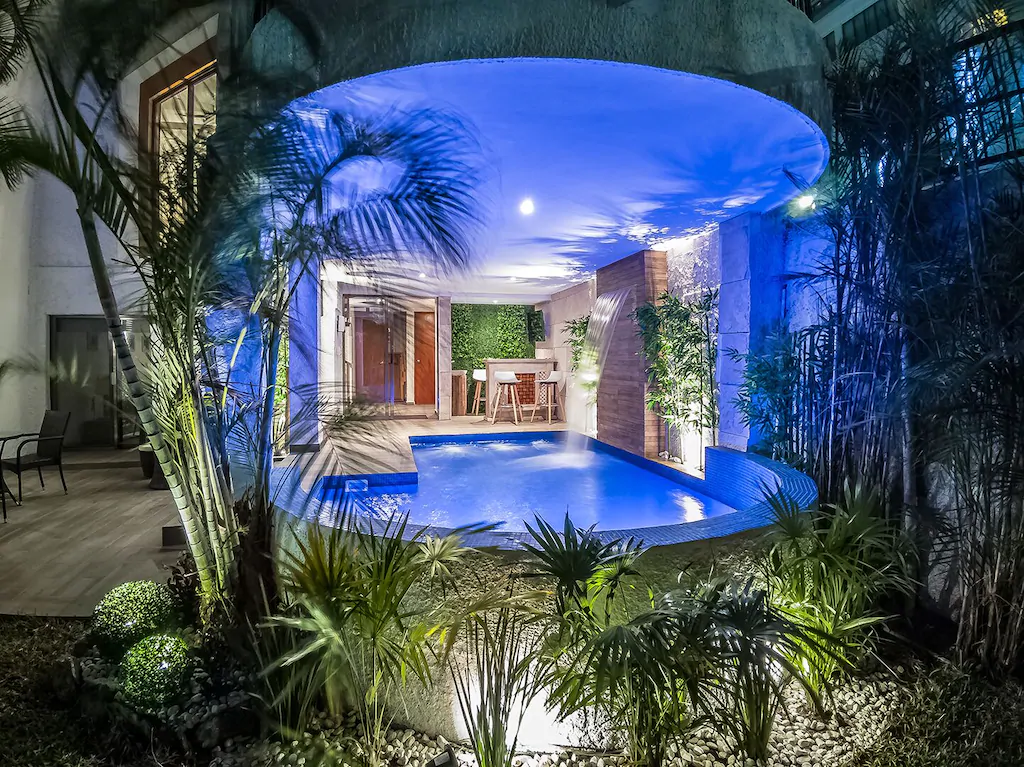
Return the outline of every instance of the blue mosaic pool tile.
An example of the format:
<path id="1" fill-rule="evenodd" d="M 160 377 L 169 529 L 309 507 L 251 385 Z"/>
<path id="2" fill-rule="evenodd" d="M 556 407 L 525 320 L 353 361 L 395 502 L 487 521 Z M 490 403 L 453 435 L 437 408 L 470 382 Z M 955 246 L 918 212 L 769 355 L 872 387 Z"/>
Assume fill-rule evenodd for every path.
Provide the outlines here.
<path id="1" fill-rule="evenodd" d="M 757 455 L 720 447 L 707 448 L 705 452 L 705 480 L 696 478 L 670 466 L 644 458 L 591 438 L 587 438 L 588 448 L 606 452 L 731 506 L 736 511 L 689 522 L 653 527 L 596 531 L 598 538 L 606 542 L 633 537 L 647 546 L 669 545 L 721 537 L 767 526 L 773 522 L 772 511 L 765 498 L 772 493 L 783 492 L 804 509 L 813 507 L 818 501 L 817 487 L 810 477 L 785 465 Z M 323 476 L 308 493 L 283 479 L 274 504 L 283 512 L 302 519 L 327 523 L 338 514 L 330 501 L 337 501 L 348 481 L 365 480 L 369 488 L 418 484 L 416 472 Z M 410 437 L 410 444 L 462 444 L 485 441 L 531 441 L 539 439 L 565 440 L 565 432 L 508 432 L 504 433 Z M 520 549 L 520 542 L 531 539 L 527 531 L 488 531 L 465 535 L 466 544 L 477 548 Z M 450 528 L 408 524 L 406 536 L 444 536 L 454 531 Z"/>

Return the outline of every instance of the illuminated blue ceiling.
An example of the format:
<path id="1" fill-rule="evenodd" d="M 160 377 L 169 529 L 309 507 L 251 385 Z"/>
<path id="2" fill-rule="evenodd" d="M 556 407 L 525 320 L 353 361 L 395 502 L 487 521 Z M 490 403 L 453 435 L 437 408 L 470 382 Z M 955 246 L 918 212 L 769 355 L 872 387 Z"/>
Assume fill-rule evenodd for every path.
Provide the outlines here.
<path id="1" fill-rule="evenodd" d="M 568 59 L 507 59 L 430 64 L 376 74 L 323 89 L 310 97 L 314 104 L 340 109 L 386 110 L 398 107 L 432 107 L 455 113 L 474 127 L 491 175 L 479 192 L 486 205 L 487 224 L 476 245 L 476 267 L 473 273 L 443 281 L 456 300 L 540 300 L 591 275 L 595 269 L 642 249 L 692 232 L 747 211 L 771 209 L 798 193 L 787 173 L 810 184 L 818 178 L 827 161 L 827 142 L 817 125 L 793 108 L 758 92 L 722 80 L 642 66 Z M 528 197 L 534 203 L 533 215 L 523 215 L 519 208 Z"/>

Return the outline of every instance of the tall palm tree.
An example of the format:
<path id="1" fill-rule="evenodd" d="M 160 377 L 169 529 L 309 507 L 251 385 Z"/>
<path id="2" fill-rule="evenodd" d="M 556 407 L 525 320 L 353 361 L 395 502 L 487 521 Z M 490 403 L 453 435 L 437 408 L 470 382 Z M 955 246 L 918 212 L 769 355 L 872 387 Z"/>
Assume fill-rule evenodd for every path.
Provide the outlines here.
<path id="1" fill-rule="evenodd" d="M 0 66 L 0 79 L 11 82 L 27 69 L 43 90 L 43 108 L 34 116 L 20 105 L 7 101 L 0 112 L 0 171 L 9 185 L 14 185 L 26 174 L 44 172 L 62 183 L 72 192 L 97 295 L 132 404 L 165 476 L 190 547 L 195 556 L 204 594 L 214 592 L 204 546 L 200 545 L 200 531 L 167 444 L 157 426 L 150 396 L 140 377 L 124 327 L 108 266 L 109 254 L 104 251 L 98 224 L 102 225 L 124 246 L 131 224 L 138 225 L 146 214 L 146 181 L 137 168 L 124 163 L 102 138 L 117 115 L 117 87 L 143 45 L 154 37 L 168 15 L 188 6 L 186 2 L 139 4 L 88 3 L 89 19 L 83 18 L 82 5 L 49 3 L 44 0 L 1 0 L 0 25 L 6 56 Z"/>
<path id="2" fill-rule="evenodd" d="M 467 261 L 467 233 L 474 220 L 474 169 L 465 161 L 466 135 L 459 123 L 424 113 L 358 119 L 338 114 L 255 107 L 285 100 L 266 97 L 273 84 L 259 80 L 259 99 L 245 92 L 244 72 L 233 85 L 231 111 L 195 167 L 155 179 L 147 157 L 127 160 L 118 154 L 119 85 L 143 46 L 158 34 L 161 24 L 190 2 L 138 4 L 124 0 L 48 4 L 41 0 L 0 0 L 14 44 L 43 85 L 46 106 L 42 120 L 13 104 L 5 105 L 0 123 L 0 172 L 13 184 L 25 173 L 47 172 L 72 190 L 100 301 L 139 420 L 166 475 L 199 573 L 201 592 L 208 607 L 231 596 L 240 575 L 250 594 L 264 590 L 270 577 L 272 421 L 280 346 L 287 314 L 300 277 L 316 274 L 319 258 L 340 259 L 384 278 L 381 264 L 426 259 L 445 268 Z M 126 340 L 106 262 L 116 254 L 102 244 L 99 225 L 106 228 L 142 284 L 157 353 L 140 376 Z M 387 182 L 375 189 L 341 197 L 334 189 L 336 177 L 370 160 L 388 166 Z M 234 487 L 232 465 L 251 468 L 245 487 Z M 245 565 L 238 574 L 235 554 L 241 549 Z"/>

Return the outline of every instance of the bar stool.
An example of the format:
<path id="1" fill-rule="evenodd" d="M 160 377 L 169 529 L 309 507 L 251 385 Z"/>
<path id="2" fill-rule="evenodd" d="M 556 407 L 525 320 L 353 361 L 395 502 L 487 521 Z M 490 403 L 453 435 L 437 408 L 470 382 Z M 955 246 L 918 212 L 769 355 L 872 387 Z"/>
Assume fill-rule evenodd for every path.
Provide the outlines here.
<path id="1" fill-rule="evenodd" d="M 511 406 L 514 424 L 519 425 L 520 420 L 519 411 L 519 400 L 517 390 L 519 380 L 513 371 L 495 371 L 494 380 L 497 385 L 492 406 L 491 423 L 495 424 L 499 408 Z M 501 405 L 503 394 L 507 404 Z"/>
<path id="2" fill-rule="evenodd" d="M 538 403 L 541 399 L 546 401 L 548 423 L 552 423 L 552 410 L 554 404 L 557 409 L 559 420 L 565 420 L 565 408 L 559 388 L 560 383 L 564 380 L 564 373 L 560 371 L 551 371 L 546 379 L 538 381 L 539 391 Z M 530 422 L 533 423 L 539 404 L 532 409 Z"/>
<path id="3" fill-rule="evenodd" d="M 480 404 L 483 403 L 486 410 L 487 397 L 486 390 L 487 386 L 486 384 L 487 380 L 486 369 L 474 369 L 472 372 L 472 378 L 475 383 L 475 388 L 473 398 L 473 406 L 472 415 L 479 415 Z"/>

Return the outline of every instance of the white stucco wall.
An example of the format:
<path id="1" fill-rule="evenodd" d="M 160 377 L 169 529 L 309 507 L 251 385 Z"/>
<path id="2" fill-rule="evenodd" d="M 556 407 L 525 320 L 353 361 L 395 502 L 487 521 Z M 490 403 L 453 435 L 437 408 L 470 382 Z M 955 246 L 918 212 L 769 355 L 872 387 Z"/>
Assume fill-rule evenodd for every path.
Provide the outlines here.
<path id="1" fill-rule="evenodd" d="M 591 314 L 596 298 L 596 281 L 592 279 L 553 294 L 550 300 L 536 305 L 536 309 L 544 313 L 546 340 L 536 344 L 536 357 L 544 359 L 556 359 L 556 369 L 566 372 L 570 376 L 571 352 L 564 330 L 564 322 Z M 568 388 L 563 394 L 570 422 L 575 422 L 575 413 L 571 412 L 579 400 L 570 396 Z M 595 422 L 595 413 L 590 413 L 585 423 Z M 570 379 L 567 387 L 572 387 L 573 383 Z"/>
<path id="2" fill-rule="evenodd" d="M 17 191 L 10 191 L 0 182 L 0 293 L 0 360 L 8 360 L 23 356 L 28 351 L 25 341 L 28 333 L 31 301 L 31 212 L 34 198 L 35 180 L 27 179 Z M 18 375 L 6 375 L 0 382 L 0 433 L 11 433 L 33 430 L 38 427 L 24 407 L 31 385 L 29 378 Z M 22 81 L 3 88 L 0 92 L 5 98 L 21 100 L 27 96 L 28 84 Z"/>
<path id="3" fill-rule="evenodd" d="M 97 315 L 101 313 L 72 195 L 62 184 L 46 176 L 28 179 L 14 192 L 0 184 L 0 360 L 29 357 L 45 363 L 49 354 L 50 316 Z M 138 115 L 140 84 L 182 54 L 217 35 L 217 18 L 206 11 L 178 20 L 176 29 L 188 28 L 125 79 L 121 90 L 126 116 L 133 119 Z M 0 383 L 0 432 L 24 431 L 36 428 L 48 404 L 48 387 L 42 375 L 11 376 Z M 132 314 L 138 307 L 141 288 L 130 272 L 112 261 L 108 262 L 122 314 Z M 20 103 L 38 118 L 42 113 L 41 89 L 28 69 L 15 84 L 4 89 L 4 94 Z M 106 254 L 115 255 L 113 237 L 100 229 Z"/>

